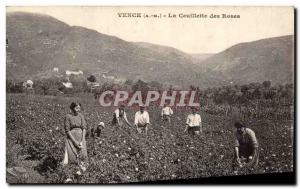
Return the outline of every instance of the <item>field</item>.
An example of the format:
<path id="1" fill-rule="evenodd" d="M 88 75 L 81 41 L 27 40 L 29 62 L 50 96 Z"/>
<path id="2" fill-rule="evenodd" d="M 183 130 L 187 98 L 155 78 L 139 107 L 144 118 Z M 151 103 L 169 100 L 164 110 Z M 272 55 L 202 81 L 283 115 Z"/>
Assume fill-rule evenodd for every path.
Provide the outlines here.
<path id="1" fill-rule="evenodd" d="M 246 119 L 249 126 L 255 132 L 261 148 L 259 166 L 254 170 L 239 170 L 235 172 L 232 169 L 232 164 L 234 136 L 234 129 L 230 116 L 212 114 L 200 108 L 200 114 L 202 118 L 204 135 L 202 137 L 190 136 L 183 132 L 188 111 L 175 111 L 170 125 L 162 123 L 160 119 L 160 109 L 156 107 L 148 107 L 151 125 L 147 136 L 137 133 L 136 129 L 125 126 L 119 128 L 110 125 L 114 107 L 102 108 L 92 95 L 80 95 L 76 98 L 64 96 L 57 97 L 22 94 L 7 94 L 6 119 L 6 148 L 7 168 L 14 167 L 22 167 L 26 169 L 26 173 L 21 177 L 13 177 L 8 174 L 7 179 L 8 183 L 63 183 L 66 178 L 66 170 L 62 169 L 61 163 L 63 158 L 65 137 L 63 124 L 65 115 L 69 112 L 69 106 L 72 101 L 79 101 L 83 106 L 82 112 L 85 116 L 89 126 L 94 126 L 101 120 L 107 125 L 101 134 L 101 139 L 96 140 L 88 136 L 87 143 L 89 162 L 89 167 L 83 176 L 74 178 L 75 182 L 82 183 L 120 183 L 178 179 L 185 179 L 216 176 L 227 176 L 241 174 L 255 174 L 279 172 L 293 172 L 293 127 L 293 120 L 267 118 L 261 119 Z M 138 109 L 128 108 L 127 113 L 130 122 L 133 123 L 134 112 Z"/>

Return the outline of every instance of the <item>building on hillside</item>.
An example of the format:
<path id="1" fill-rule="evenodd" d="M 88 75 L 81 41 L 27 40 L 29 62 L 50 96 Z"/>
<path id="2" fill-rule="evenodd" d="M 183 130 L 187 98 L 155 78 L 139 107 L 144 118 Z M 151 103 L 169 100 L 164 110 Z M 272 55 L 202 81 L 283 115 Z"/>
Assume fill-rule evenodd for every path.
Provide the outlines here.
<path id="1" fill-rule="evenodd" d="M 74 75 L 83 75 L 83 71 L 79 70 L 80 71 L 72 71 L 66 70 L 66 72 L 65 72 L 67 76 Z"/>
<path id="2" fill-rule="evenodd" d="M 34 84 L 32 80 L 28 80 L 25 82 L 23 82 L 23 87 L 27 89 L 32 89 L 33 88 L 33 84 Z"/>
<path id="3" fill-rule="evenodd" d="M 103 74 L 102 73 L 102 77 L 106 79 L 114 80 L 116 78 L 114 76 L 110 76 Z"/>
<path id="4" fill-rule="evenodd" d="M 54 67 L 53 70 L 53 72 L 59 72 L 59 68 L 58 67 Z"/>
<path id="5" fill-rule="evenodd" d="M 122 78 L 116 78 L 115 80 L 114 78 L 114 83 L 117 84 L 121 84 L 121 85 L 125 83 L 126 81 L 126 79 Z"/>

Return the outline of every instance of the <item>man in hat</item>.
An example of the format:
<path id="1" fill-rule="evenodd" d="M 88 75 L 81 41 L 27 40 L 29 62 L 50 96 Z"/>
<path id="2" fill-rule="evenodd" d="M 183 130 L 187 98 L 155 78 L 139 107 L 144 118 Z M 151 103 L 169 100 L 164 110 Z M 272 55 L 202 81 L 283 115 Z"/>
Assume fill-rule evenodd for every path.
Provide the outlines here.
<path id="1" fill-rule="evenodd" d="M 113 125 L 117 125 L 119 126 L 123 125 L 123 120 L 125 121 L 128 126 L 132 126 L 131 125 L 128 120 L 126 114 L 125 109 L 125 105 L 123 104 L 121 104 L 119 108 L 114 111 L 112 123 Z"/>
<path id="2" fill-rule="evenodd" d="M 191 109 L 192 113 L 188 115 L 186 123 L 186 127 L 184 131 L 184 132 L 188 131 L 188 133 L 198 135 L 202 134 L 202 126 L 201 117 L 198 113 L 197 115 L 197 108 L 195 107 L 191 107 Z"/>
<path id="3" fill-rule="evenodd" d="M 150 123 L 149 115 L 147 111 L 145 111 L 145 107 L 144 106 L 140 106 L 140 110 L 139 111 L 135 113 L 135 121 L 134 121 L 136 128 L 137 126 L 137 130 L 140 134 L 144 130 L 147 135 L 148 127 Z"/>
<path id="4" fill-rule="evenodd" d="M 259 157 L 258 144 L 257 138 L 256 137 L 254 131 L 239 122 L 235 122 L 234 126 L 235 126 L 236 130 L 235 135 L 235 143 L 234 158 L 234 162 L 233 166 L 237 165 L 240 167 L 248 167 L 257 166 Z M 242 160 L 246 160 L 243 163 Z"/>
<path id="5" fill-rule="evenodd" d="M 164 104 L 164 108 L 163 106 L 161 113 L 161 117 L 162 121 L 165 121 L 170 123 L 171 121 L 171 115 L 173 115 L 173 111 L 168 105 Z"/>

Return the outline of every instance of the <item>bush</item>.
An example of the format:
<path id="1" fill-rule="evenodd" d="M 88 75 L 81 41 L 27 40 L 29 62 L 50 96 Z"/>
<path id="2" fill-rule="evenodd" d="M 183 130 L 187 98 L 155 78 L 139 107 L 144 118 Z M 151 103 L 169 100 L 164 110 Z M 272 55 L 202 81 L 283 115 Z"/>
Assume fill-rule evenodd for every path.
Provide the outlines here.
<path id="1" fill-rule="evenodd" d="M 6 92 L 9 93 L 22 93 L 23 91 L 23 82 L 15 81 L 7 80 L 6 83 Z"/>

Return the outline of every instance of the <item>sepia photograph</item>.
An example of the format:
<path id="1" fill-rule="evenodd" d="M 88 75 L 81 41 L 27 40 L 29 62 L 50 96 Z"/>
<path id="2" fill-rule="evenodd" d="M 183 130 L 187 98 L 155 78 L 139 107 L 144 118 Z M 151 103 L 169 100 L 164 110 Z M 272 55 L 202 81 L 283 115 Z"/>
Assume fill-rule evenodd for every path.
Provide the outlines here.
<path id="1" fill-rule="evenodd" d="M 246 183 L 295 184 L 295 75 L 295 9 L 291 6 L 106 6 L 6 6 L 6 134 L 6 183 L 11 184 L 171 184 L 179 183 L 190 184 Z"/>

